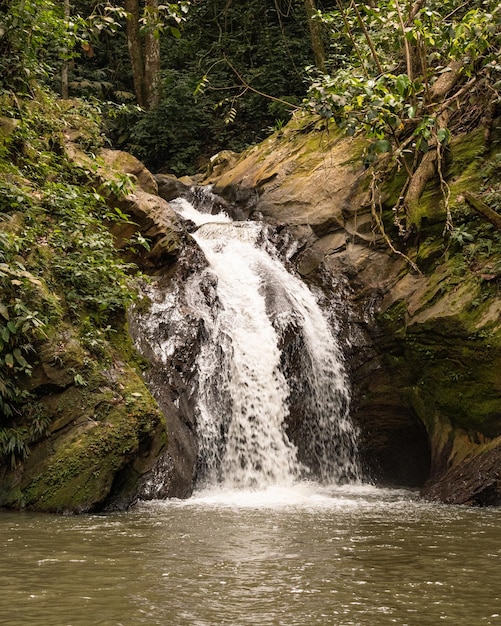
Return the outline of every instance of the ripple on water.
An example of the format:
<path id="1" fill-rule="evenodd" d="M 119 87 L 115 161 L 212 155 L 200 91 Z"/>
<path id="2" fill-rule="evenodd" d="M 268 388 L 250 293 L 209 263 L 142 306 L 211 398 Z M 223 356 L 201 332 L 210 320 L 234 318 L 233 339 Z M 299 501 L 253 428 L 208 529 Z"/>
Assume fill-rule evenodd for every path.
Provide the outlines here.
<path id="1" fill-rule="evenodd" d="M 75 626 L 114 625 L 243 626 L 252 624 L 296 626 L 333 624 L 337 626 L 434 625 L 444 622 L 456 626 L 500 624 L 500 511 L 443 506 L 420 501 L 414 492 L 381 490 L 368 486 L 332 488 L 303 484 L 288 490 L 271 488 L 262 493 L 234 493 L 226 491 L 200 491 L 191 500 L 142 503 L 128 513 L 103 516 L 60 517 L 43 515 L 0 513 L 0 569 L 3 573 L 0 622 L 9 626 Z"/>

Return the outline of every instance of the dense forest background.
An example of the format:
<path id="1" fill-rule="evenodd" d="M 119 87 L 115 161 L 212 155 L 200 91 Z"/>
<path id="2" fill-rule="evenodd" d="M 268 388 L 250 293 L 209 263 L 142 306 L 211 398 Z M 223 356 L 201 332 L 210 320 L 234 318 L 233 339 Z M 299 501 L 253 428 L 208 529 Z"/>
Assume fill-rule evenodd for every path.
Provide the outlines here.
<path id="1" fill-rule="evenodd" d="M 92 358 L 102 358 L 117 326 L 116 321 L 134 297 L 136 267 L 118 257 L 107 224 L 128 218 L 108 205 L 108 196 L 128 192 L 131 181 L 122 178 L 97 189 L 91 185 L 93 173 L 70 162 L 65 146 L 71 139 L 94 161 L 103 145 L 130 151 L 154 171 L 191 175 L 205 166 L 209 157 L 222 149 L 240 150 L 281 129 L 295 111 L 308 111 L 316 132 L 340 131 L 366 137 L 362 159 L 372 178 L 370 189 L 374 218 L 393 250 L 408 243 L 434 210 L 441 234 L 439 247 L 461 246 L 472 259 L 482 255 L 490 265 L 484 274 L 496 278 L 500 273 L 501 216 L 499 131 L 501 82 L 500 39 L 501 10 L 496 0 L 376 0 L 364 4 L 351 0 L 199 0 L 162 4 L 157 0 L 126 0 L 118 2 L 31 0 L 1 0 L 0 13 L 0 453 L 15 463 L 46 431 L 51 421 L 30 389 L 29 379 L 44 342 L 54 341 L 63 325 L 72 325 L 85 351 L 89 372 L 81 365 L 74 372 L 74 384 L 84 387 L 91 378 Z M 482 159 L 481 183 L 452 207 L 450 187 L 446 179 L 450 145 L 465 135 L 471 148 L 465 160 Z M 440 189 L 442 200 L 431 208 L 420 200 L 430 181 Z M 392 180 L 392 205 L 383 216 L 380 188 Z M 148 246 L 138 239 L 132 246 Z"/>
<path id="2" fill-rule="evenodd" d="M 163 168 L 176 174 L 191 173 L 221 148 L 239 150 L 263 138 L 289 118 L 292 108 L 288 104 L 299 106 L 307 91 L 306 68 L 315 62 L 304 2 L 210 1 L 161 5 L 157 2 L 100 3 L 83 1 L 65 3 L 43 2 L 6 2 L 4 10 L 2 46 L 2 83 L 4 89 L 26 90 L 35 78 L 62 95 L 98 101 L 105 115 L 107 136 L 113 144 L 131 151 L 154 169 Z M 258 91 L 272 96 L 266 99 Z"/>

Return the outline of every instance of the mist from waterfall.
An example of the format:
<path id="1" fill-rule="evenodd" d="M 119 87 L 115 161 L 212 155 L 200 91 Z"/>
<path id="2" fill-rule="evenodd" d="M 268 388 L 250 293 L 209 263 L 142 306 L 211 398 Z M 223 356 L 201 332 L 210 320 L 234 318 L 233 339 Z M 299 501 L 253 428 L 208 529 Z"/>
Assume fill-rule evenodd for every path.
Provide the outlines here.
<path id="1" fill-rule="evenodd" d="M 142 328 L 167 369 L 183 341 L 184 316 L 197 320 L 200 345 L 196 359 L 196 390 L 195 417 L 198 446 L 197 483 L 199 487 L 221 486 L 231 489 L 262 489 L 275 486 L 288 487 L 308 478 L 330 484 L 359 482 L 361 474 L 357 458 L 357 433 L 349 417 L 350 391 L 332 317 L 322 310 L 315 294 L 302 280 L 286 267 L 267 237 L 268 227 L 260 222 L 234 222 L 224 213 L 210 214 L 210 207 L 178 199 L 170 203 L 179 216 L 197 225 L 192 237 L 205 256 L 207 264 L 161 297 L 155 296 L 150 312 L 143 316 Z"/>

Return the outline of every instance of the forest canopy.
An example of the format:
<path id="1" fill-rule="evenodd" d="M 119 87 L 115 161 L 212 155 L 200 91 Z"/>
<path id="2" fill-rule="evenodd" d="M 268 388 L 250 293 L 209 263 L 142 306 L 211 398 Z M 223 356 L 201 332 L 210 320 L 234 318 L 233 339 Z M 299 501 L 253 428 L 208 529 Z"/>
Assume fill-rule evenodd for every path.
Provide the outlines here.
<path id="1" fill-rule="evenodd" d="M 368 162 L 391 150 L 404 151 L 413 143 L 420 154 L 437 144 L 444 148 L 456 125 L 448 105 L 442 106 L 444 96 L 454 98 L 457 105 L 469 107 L 466 124 L 473 125 L 499 99 L 500 63 L 500 10 L 496 0 L 470 1 L 381 0 L 376 2 L 293 0 L 232 0 L 186 1 L 162 4 L 155 0 L 125 0 L 121 2 L 30 0 L 3 1 L 0 16 L 1 90 L 29 93 L 34 81 L 41 82 L 64 97 L 83 97 L 97 100 L 106 114 L 108 135 L 113 144 L 129 150 L 156 170 L 163 168 L 177 174 L 190 173 L 221 148 L 241 150 L 283 125 L 297 107 L 307 106 L 352 134 L 362 131 L 373 140 Z M 412 184 L 409 197 L 405 202 L 413 213 Z"/>

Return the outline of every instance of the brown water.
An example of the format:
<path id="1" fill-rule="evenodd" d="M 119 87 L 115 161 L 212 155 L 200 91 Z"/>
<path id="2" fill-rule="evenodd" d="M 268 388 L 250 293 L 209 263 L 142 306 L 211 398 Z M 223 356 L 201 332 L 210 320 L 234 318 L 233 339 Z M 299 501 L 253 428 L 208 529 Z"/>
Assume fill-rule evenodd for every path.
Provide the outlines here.
<path id="1" fill-rule="evenodd" d="M 449 507 L 419 502 L 413 494 L 362 487 L 349 490 L 321 490 L 301 485 L 292 490 L 269 490 L 264 493 L 232 492 L 201 494 L 185 502 L 157 502 L 140 505 L 128 513 L 97 516 L 66 517 L 0 512 L 1 573 L 0 624 L 8 626 L 174 625 L 178 626 L 255 625 L 309 626 L 319 624 L 379 626 L 389 624 L 470 626 L 501 623 L 501 510 Z"/>

